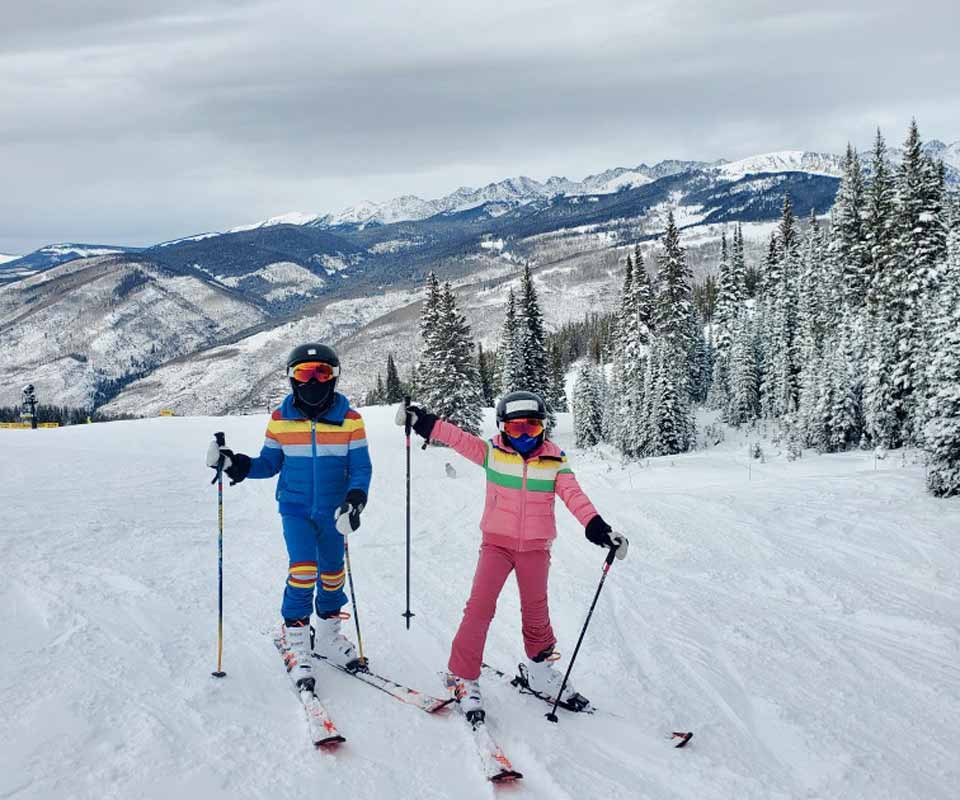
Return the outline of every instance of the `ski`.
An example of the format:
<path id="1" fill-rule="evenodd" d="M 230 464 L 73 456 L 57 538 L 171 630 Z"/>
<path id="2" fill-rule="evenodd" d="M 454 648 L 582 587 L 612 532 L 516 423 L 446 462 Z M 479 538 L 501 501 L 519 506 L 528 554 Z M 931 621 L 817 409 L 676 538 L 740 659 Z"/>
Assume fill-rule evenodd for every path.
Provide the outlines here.
<path id="1" fill-rule="evenodd" d="M 483 663 L 482 670 L 487 674 L 509 684 L 515 688 L 522 694 L 529 695 L 543 701 L 552 706 L 556 699 L 532 689 L 521 675 L 511 675 L 490 665 Z M 678 740 L 674 747 L 678 749 L 686 746 L 694 735 L 692 731 L 672 731 L 668 737 L 671 741 Z M 594 714 L 598 712 L 597 708 L 589 704 L 585 707 L 578 708 L 568 703 L 561 702 L 557 706 L 573 713 Z M 600 712 L 616 716 L 612 712 Z"/>
<path id="2" fill-rule="evenodd" d="M 463 715 L 465 720 L 470 727 L 472 736 L 485 777 L 490 781 L 496 783 L 504 783 L 516 781 L 522 779 L 523 775 L 514 768 L 500 746 L 494 739 L 490 733 L 485 720 L 485 713 L 479 710 L 471 712 L 470 716 Z"/>
<path id="3" fill-rule="evenodd" d="M 294 688 L 306 714 L 311 740 L 317 749 L 332 749 L 347 740 L 337 729 L 324 705 L 316 695 L 313 687 L 299 686 Z M 286 667 L 288 665 L 289 651 L 282 636 L 274 637 L 274 643 Z"/>
<path id="4" fill-rule="evenodd" d="M 336 664 L 326 659 L 315 652 L 314 657 L 326 665 L 377 689 L 406 704 L 419 709 L 429 714 L 433 714 L 440 711 L 453 703 L 453 699 L 442 699 L 428 695 L 371 671 L 367 667 L 361 666 L 353 668 Z"/>

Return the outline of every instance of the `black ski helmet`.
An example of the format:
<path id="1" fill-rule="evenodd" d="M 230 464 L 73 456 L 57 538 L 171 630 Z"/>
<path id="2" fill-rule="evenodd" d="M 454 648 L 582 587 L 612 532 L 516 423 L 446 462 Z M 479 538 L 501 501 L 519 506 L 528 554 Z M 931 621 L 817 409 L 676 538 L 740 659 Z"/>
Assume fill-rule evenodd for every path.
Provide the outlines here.
<path id="1" fill-rule="evenodd" d="M 527 391 L 514 391 L 506 394 L 499 401 L 496 408 L 496 420 L 498 427 L 505 421 L 513 419 L 530 418 L 544 420 L 547 416 L 545 403 L 541 397 L 535 393 Z"/>
<path id="2" fill-rule="evenodd" d="M 300 363 L 312 361 L 317 361 L 329 364 L 334 367 L 339 367 L 340 363 L 339 359 L 335 351 L 330 347 L 326 345 L 315 343 L 309 343 L 300 345 L 292 350 L 288 357 L 286 365 L 288 371 L 292 367 Z"/>
<path id="3" fill-rule="evenodd" d="M 317 343 L 307 343 L 294 348 L 288 356 L 286 369 L 296 406 L 309 417 L 315 419 L 333 404 L 336 386 L 339 377 L 340 361 L 335 351 L 329 346 Z M 312 380 L 305 384 L 296 383 L 291 374 L 292 368 L 298 364 L 312 361 L 316 361 L 328 364 L 335 369 L 335 375 L 332 380 L 321 383 Z"/>

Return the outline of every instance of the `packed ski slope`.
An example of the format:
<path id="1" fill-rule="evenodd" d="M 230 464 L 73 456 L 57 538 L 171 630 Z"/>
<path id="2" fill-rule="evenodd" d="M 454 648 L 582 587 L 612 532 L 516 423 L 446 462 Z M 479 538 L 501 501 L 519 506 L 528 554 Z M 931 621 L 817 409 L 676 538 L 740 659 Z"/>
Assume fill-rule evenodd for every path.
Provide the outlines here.
<path id="1" fill-rule="evenodd" d="M 544 721 L 545 706 L 500 684 L 485 684 L 493 730 L 525 780 L 500 790 L 484 781 L 466 726 L 457 716 L 429 717 L 332 670 L 321 669 L 321 695 L 348 742 L 334 754 L 316 753 L 307 741 L 306 723 L 271 641 L 287 564 L 269 480 L 225 489 L 225 680 L 214 680 L 216 628 L 216 493 L 202 459 L 211 432 L 224 429 L 229 445 L 248 452 L 259 449 L 265 417 L 143 420 L 47 431 L 0 432 L 0 798 L 54 798 L 488 798 L 498 793 L 534 798 L 954 798 L 960 781 L 960 539 L 960 503 L 929 499 L 922 492 L 922 468 L 863 454 L 811 457 L 789 464 L 769 446 L 767 463 L 748 462 L 746 436 L 734 433 L 718 448 L 622 468 L 608 452 L 571 452 L 580 480 L 606 518 L 631 537 L 630 558 L 613 566 L 574 676 L 578 689 L 615 716 L 562 716 L 558 726 Z M 404 629 L 403 439 L 386 408 L 365 411 L 375 470 L 371 501 L 350 549 L 366 648 L 374 667 L 397 679 L 433 692 L 471 583 L 482 500 L 481 472 L 447 450 L 414 451 L 413 628 Z M 603 554 L 562 509 L 551 578 L 552 608 L 561 648 L 569 655 L 600 573 Z M 508 582 L 490 633 L 487 660 L 510 669 L 521 653 L 517 589 Z M 687 727 L 697 732 L 688 749 L 672 750 L 664 734 Z M 563 419 L 559 441 L 570 445 L 569 420 Z"/>

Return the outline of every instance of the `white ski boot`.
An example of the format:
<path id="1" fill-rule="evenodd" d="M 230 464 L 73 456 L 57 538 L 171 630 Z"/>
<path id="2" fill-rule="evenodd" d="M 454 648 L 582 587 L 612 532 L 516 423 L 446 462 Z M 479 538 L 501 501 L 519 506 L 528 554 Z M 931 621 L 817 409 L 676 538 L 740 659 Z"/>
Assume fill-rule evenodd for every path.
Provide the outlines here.
<path id="1" fill-rule="evenodd" d="M 287 669 L 296 686 L 312 690 L 314 686 L 313 660 L 310 639 L 309 618 L 289 624 L 284 623 L 284 637 L 287 648 L 286 661 Z"/>
<path id="2" fill-rule="evenodd" d="M 321 657 L 338 666 L 350 669 L 357 669 L 360 665 L 356 648 L 352 642 L 340 632 L 341 624 L 341 619 L 339 615 L 326 618 L 317 618 L 314 641 L 314 651 Z"/>
<path id="3" fill-rule="evenodd" d="M 554 667 L 554 650 L 550 648 L 540 653 L 535 659 L 527 659 L 526 663 L 518 666 L 522 678 L 530 690 L 553 702 L 556 698 L 563 682 L 564 673 Z M 575 690 L 570 680 L 568 680 L 560 700 L 560 706 L 572 711 L 582 711 L 589 707 L 589 701 Z"/>
<path id="4" fill-rule="evenodd" d="M 485 716 L 482 697 L 478 680 L 468 680 L 447 672 L 444 676 L 444 685 L 451 696 L 458 702 L 463 713 L 473 725 L 483 721 Z"/>

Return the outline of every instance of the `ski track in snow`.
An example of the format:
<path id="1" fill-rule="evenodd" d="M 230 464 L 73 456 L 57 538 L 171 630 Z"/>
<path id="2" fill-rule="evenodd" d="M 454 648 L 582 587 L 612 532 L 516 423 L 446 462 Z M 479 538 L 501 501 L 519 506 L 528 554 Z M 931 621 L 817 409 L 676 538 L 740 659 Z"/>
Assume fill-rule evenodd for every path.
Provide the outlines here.
<path id="1" fill-rule="evenodd" d="M 216 637 L 216 493 L 201 459 L 211 432 L 224 429 L 230 447 L 258 452 L 266 417 L 141 420 L 45 431 L 0 431 L 0 798 L 260 798 L 311 792 L 356 798 L 774 798 L 953 798 L 960 775 L 956 744 L 960 731 L 959 502 L 932 500 L 922 492 L 922 469 L 860 453 L 752 463 L 748 476 L 747 437 L 735 431 L 719 448 L 622 467 L 608 449 L 570 453 L 580 480 L 605 518 L 631 537 L 631 553 L 612 567 L 573 677 L 577 688 L 610 714 L 545 720 L 546 705 L 494 681 L 483 682 L 494 733 L 525 780 L 496 789 L 484 781 L 467 727 L 454 713 L 433 719 L 321 664 L 318 692 L 348 740 L 334 755 L 312 751 L 303 714 L 271 642 L 287 567 L 271 480 L 225 487 L 225 680 L 213 679 Z M 404 629 L 403 443 L 390 409 L 367 409 L 366 416 L 375 470 L 371 501 L 350 547 L 366 651 L 377 671 L 434 694 L 472 580 L 483 497 L 482 472 L 447 450 L 414 451 L 412 628 Z M 560 535 L 553 552 L 551 608 L 562 651 L 569 657 L 601 571 L 603 554 L 559 506 Z M 509 671 L 522 653 L 516 584 L 508 580 L 488 640 L 486 660 Z M 697 731 L 689 748 L 675 752 L 665 735 L 677 728 Z M 563 417 L 559 442 L 570 445 L 569 419 Z M 458 478 L 445 477 L 444 462 L 454 463 Z"/>

